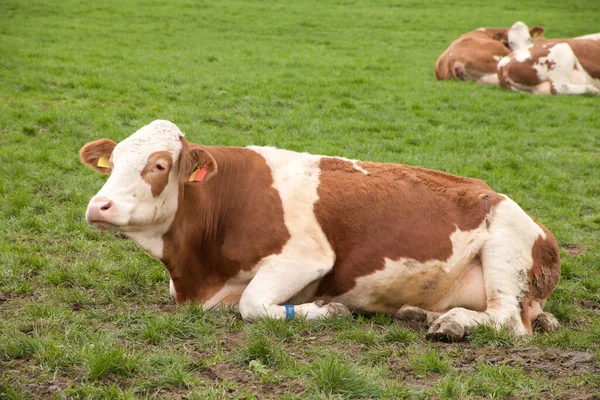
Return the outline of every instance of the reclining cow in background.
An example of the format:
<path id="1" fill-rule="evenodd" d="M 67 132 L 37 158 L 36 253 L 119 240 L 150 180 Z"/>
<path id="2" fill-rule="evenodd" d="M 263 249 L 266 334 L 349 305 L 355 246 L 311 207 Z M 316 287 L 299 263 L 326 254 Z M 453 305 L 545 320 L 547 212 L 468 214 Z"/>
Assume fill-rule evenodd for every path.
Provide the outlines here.
<path id="1" fill-rule="evenodd" d="M 528 30 L 525 38 L 527 42 L 523 42 L 524 35 L 520 31 L 520 24 L 525 25 L 517 22 L 510 28 L 480 28 L 472 32 L 464 34 L 454 41 L 438 59 L 435 66 L 435 72 L 438 80 L 445 80 L 457 78 L 464 80 L 471 80 L 485 84 L 498 84 L 497 67 L 498 61 L 503 57 L 509 55 L 511 51 L 528 44 L 532 37 L 536 37 L 544 32 L 544 28 L 536 26 Z"/>
<path id="2" fill-rule="evenodd" d="M 536 327 L 555 329 L 559 322 L 541 309 L 560 278 L 560 259 L 556 240 L 546 228 L 528 216 L 514 201 L 491 190 L 484 182 L 407 165 L 374 163 L 288 151 L 269 147 L 211 147 L 187 142 L 178 127 L 167 121 L 154 121 L 118 144 L 106 138 L 87 143 L 80 151 L 81 162 L 110 177 L 89 203 L 86 215 L 88 223 L 100 229 L 122 231 L 153 257 L 160 260 L 169 270 L 171 295 L 177 302 L 198 301 L 210 308 L 222 304 L 237 304 L 243 319 L 304 317 L 310 319 L 352 311 L 394 313 L 400 321 L 422 320 L 428 322 L 430 339 L 459 340 L 474 326 L 481 323 L 508 327 L 517 334 L 529 334 Z"/>
<path id="3" fill-rule="evenodd" d="M 516 51 L 501 60 L 498 65 L 498 72 L 499 82 L 502 87 L 519 91 L 543 94 L 593 94 L 600 95 L 600 34 L 594 34 L 571 39 L 538 39 L 530 45 Z"/>

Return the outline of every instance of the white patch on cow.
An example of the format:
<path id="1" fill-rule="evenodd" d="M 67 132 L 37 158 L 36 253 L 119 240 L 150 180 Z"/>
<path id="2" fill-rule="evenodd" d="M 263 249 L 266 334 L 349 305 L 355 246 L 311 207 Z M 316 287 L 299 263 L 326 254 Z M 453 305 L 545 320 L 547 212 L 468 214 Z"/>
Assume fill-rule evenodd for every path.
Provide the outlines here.
<path id="1" fill-rule="evenodd" d="M 132 232 L 124 232 L 129 237 L 142 249 L 152 257 L 160 260 L 163 256 L 164 246 L 164 241 L 162 237 L 168 230 L 172 222 L 173 218 L 171 218 L 163 223 L 151 226 L 146 229 L 146 231 Z"/>
<path id="2" fill-rule="evenodd" d="M 498 62 L 504 57 L 501 55 L 494 55 L 492 58 L 497 62 Z"/>
<path id="3" fill-rule="evenodd" d="M 176 294 L 176 290 L 172 279 L 170 279 L 169 286 L 169 291 L 171 299 L 174 302 L 176 302 L 176 298 L 177 298 Z"/>
<path id="4" fill-rule="evenodd" d="M 509 63 L 512 59 L 511 56 L 505 56 L 498 62 L 497 69 L 499 69 L 503 67 Z"/>
<path id="5" fill-rule="evenodd" d="M 112 210 L 98 226 L 105 229 L 115 228 L 127 235 L 152 257 L 161 258 L 163 254 L 163 244 L 161 236 L 167 231 L 172 222 L 177 208 L 178 188 L 178 173 L 177 162 L 182 148 L 181 139 L 184 135 L 177 126 L 168 121 L 157 120 L 139 130 L 118 144 L 113 151 L 111 158 L 114 168 L 106 183 L 90 201 L 91 205 L 98 197 L 110 200 L 113 204 Z M 142 179 L 141 173 L 147 162 L 150 155 L 160 151 L 166 151 L 170 153 L 175 164 L 170 172 L 168 184 L 159 196 L 153 197 L 149 184 Z"/>
<path id="6" fill-rule="evenodd" d="M 514 59 L 519 62 L 523 62 L 531 58 L 531 53 L 528 48 L 520 50 L 514 52 L 513 55 Z"/>
<path id="7" fill-rule="evenodd" d="M 477 31 L 481 31 L 485 32 L 487 30 L 484 28 L 478 28 Z"/>
<path id="8" fill-rule="evenodd" d="M 499 79 L 497 73 L 493 73 L 495 74 L 487 74 L 482 76 L 476 80 L 476 82 L 484 84 L 490 84 L 495 85 L 499 83 Z"/>
<path id="9" fill-rule="evenodd" d="M 574 38 L 577 39 L 594 40 L 600 40 L 600 33 L 596 33 L 594 34 L 590 34 Z"/>
<path id="10" fill-rule="evenodd" d="M 244 292 L 240 301 L 240 312 L 245 320 L 253 320 L 267 315 L 276 318 L 285 318 L 286 310 L 280 304 L 290 299 L 313 281 L 320 278 L 330 271 L 334 263 L 335 255 L 314 213 L 314 206 L 318 199 L 318 190 L 320 172 L 319 163 L 322 157 L 303 153 L 299 153 L 267 147 L 256 147 L 252 146 L 248 148 L 264 157 L 271 170 L 274 182 L 273 186 L 279 193 L 283 207 L 285 224 L 291 237 L 279 254 L 269 256 L 259 262 L 258 271 Z M 296 313 L 311 318 L 316 318 L 327 314 L 328 309 L 312 303 L 308 303 L 295 306 Z"/>
<path id="11" fill-rule="evenodd" d="M 582 94 L 589 93 L 600 94 L 600 80 L 592 78 L 582 66 L 568 43 L 558 43 L 553 46 L 546 57 L 540 57 L 533 66 L 540 80 L 552 82 L 552 86 L 557 93 L 564 94 Z"/>

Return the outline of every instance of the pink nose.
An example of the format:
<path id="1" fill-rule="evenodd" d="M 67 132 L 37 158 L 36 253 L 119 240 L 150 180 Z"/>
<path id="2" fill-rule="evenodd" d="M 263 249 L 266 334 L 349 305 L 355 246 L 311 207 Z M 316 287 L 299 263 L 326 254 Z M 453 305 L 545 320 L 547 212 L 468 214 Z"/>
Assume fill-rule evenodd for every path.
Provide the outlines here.
<path id="1" fill-rule="evenodd" d="M 98 222 L 105 221 L 111 214 L 114 209 L 112 201 L 104 197 L 98 197 L 91 202 L 88 206 L 87 213 L 87 218 L 88 222 Z"/>

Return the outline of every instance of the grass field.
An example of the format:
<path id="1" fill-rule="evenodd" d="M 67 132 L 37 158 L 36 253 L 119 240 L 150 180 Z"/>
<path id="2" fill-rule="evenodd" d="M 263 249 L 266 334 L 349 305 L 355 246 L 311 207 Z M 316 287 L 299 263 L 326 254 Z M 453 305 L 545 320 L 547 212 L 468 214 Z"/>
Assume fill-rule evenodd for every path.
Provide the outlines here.
<path id="1" fill-rule="evenodd" d="M 192 399 L 265 398 L 299 399 L 386 398 L 599 398 L 600 390 L 600 97 L 537 97 L 469 83 L 435 81 L 433 66 L 438 56 L 459 34 L 484 26 L 507 26 L 517 20 L 546 27 L 547 37 L 568 37 L 600 31 L 600 2 L 584 0 L 430 1 L 195 1 L 187 0 L 79 1 L 3 0 L 0 4 L 0 398 L 188 398 Z M 205 311 L 195 305 L 176 307 L 169 302 L 167 270 L 119 234 L 98 232 L 84 223 L 85 206 L 105 180 L 80 164 L 76 153 L 85 142 L 105 136 L 119 141 L 152 120 L 172 119 L 195 143 L 229 145 L 265 145 L 374 161 L 407 163 L 483 179 L 495 189 L 512 197 L 529 213 L 554 232 L 561 246 L 563 278 L 546 307 L 562 321 L 562 331 L 520 339 L 480 326 L 464 344 L 427 343 L 423 335 L 396 327 L 391 316 L 339 318 L 316 322 L 267 320 L 247 325 L 233 310 Z"/>

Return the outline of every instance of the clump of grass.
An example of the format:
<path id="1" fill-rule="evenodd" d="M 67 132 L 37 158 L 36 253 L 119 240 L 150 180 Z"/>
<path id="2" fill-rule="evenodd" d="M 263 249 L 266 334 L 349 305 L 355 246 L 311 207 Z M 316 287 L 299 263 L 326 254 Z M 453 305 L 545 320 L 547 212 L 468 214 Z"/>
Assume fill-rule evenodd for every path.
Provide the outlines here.
<path id="1" fill-rule="evenodd" d="M 382 396 L 382 389 L 376 380 L 360 371 L 356 366 L 344 360 L 340 357 L 332 353 L 313 364 L 309 370 L 310 377 L 309 384 L 314 390 L 323 395 L 329 396 L 340 395 L 344 398 L 376 398 Z"/>
<path id="2" fill-rule="evenodd" d="M 365 364 L 376 365 L 378 364 L 383 365 L 387 365 L 388 360 L 394 353 L 392 349 L 388 347 L 375 346 L 368 349 L 362 354 L 361 359 L 361 363 Z"/>
<path id="3" fill-rule="evenodd" d="M 40 343 L 34 354 L 34 358 L 38 360 L 39 364 L 49 368 L 55 370 L 61 367 L 66 367 L 74 364 L 76 357 L 68 352 L 67 346 L 62 345 L 61 343 L 53 339 L 46 339 Z"/>
<path id="4" fill-rule="evenodd" d="M 147 389 L 180 388 L 191 388 L 197 383 L 197 379 L 193 375 L 193 370 L 192 366 L 185 358 L 167 355 L 153 358 L 149 362 L 154 378 L 142 385 Z"/>
<path id="5" fill-rule="evenodd" d="M 298 318 L 291 320 L 268 318 L 264 318 L 254 324 L 252 328 L 254 331 L 273 336 L 279 340 L 286 340 L 294 338 L 303 327 L 304 323 L 304 319 Z"/>
<path id="6" fill-rule="evenodd" d="M 135 390 L 124 390 L 117 384 L 107 385 L 99 384 L 96 382 L 91 382 L 89 383 L 85 383 L 76 387 L 68 387 L 60 394 L 63 396 L 68 398 L 83 399 L 132 399 L 137 398 L 135 395 Z"/>
<path id="7" fill-rule="evenodd" d="M 452 373 L 450 373 L 441 380 L 436 387 L 435 392 L 441 399 L 461 399 L 465 398 L 468 391 L 468 386 L 466 380 L 463 376 Z"/>
<path id="8" fill-rule="evenodd" d="M 332 315 L 325 318 L 307 321 L 306 322 L 306 327 L 311 330 L 315 332 L 330 331 L 339 331 L 350 328 L 354 327 L 356 323 L 352 317 L 336 315 Z"/>
<path id="9" fill-rule="evenodd" d="M 559 321 L 564 322 L 576 322 L 581 320 L 582 313 L 580 308 L 574 304 L 571 299 L 555 299 L 548 302 L 545 307 L 545 311 L 549 312 L 555 316 Z"/>
<path id="10" fill-rule="evenodd" d="M 409 364 L 412 370 L 419 375 L 427 375 L 431 373 L 437 373 L 444 374 L 450 372 L 450 364 L 449 360 L 442 356 L 440 354 L 437 349 L 430 349 L 421 353 L 414 355 L 409 362 Z"/>
<path id="11" fill-rule="evenodd" d="M 14 386 L 14 382 L 10 382 L 4 377 L 0 375 L 0 398 L 3 399 L 17 400 L 26 399 L 32 398 L 31 394 L 23 391 L 19 389 Z"/>
<path id="12" fill-rule="evenodd" d="M 100 380 L 110 376 L 125 377 L 131 376 L 138 368 L 139 357 L 127 352 L 119 346 L 112 343 L 105 343 L 99 342 L 89 347 L 83 356 L 83 364 L 85 376 L 90 380 Z"/>
<path id="13" fill-rule="evenodd" d="M 283 366 L 289 362 L 289 357 L 282 346 L 263 334 L 259 331 L 254 331 L 251 334 L 245 345 L 238 350 L 238 361 L 247 364 L 253 360 L 258 360 L 263 364 L 269 366 L 276 365 Z"/>
<path id="14" fill-rule="evenodd" d="M 404 344 L 406 345 L 418 341 L 420 338 L 419 334 L 415 332 L 408 329 L 399 327 L 396 325 L 391 325 L 385 332 L 382 337 L 382 340 L 386 343 Z"/>
<path id="15" fill-rule="evenodd" d="M 204 322 L 204 318 L 197 315 L 193 314 L 175 314 L 145 315 L 137 328 L 139 336 L 144 340 L 152 344 L 159 344 L 165 341 L 178 341 L 204 338 L 213 334 L 213 330 L 208 323 Z"/>
<path id="16" fill-rule="evenodd" d="M 370 319 L 372 323 L 380 325 L 388 326 L 393 324 L 394 322 L 394 316 L 390 314 L 377 313 L 370 318 Z"/>
<path id="17" fill-rule="evenodd" d="M 597 341 L 591 340 L 594 337 L 589 337 L 587 333 L 565 328 L 564 328 L 556 332 L 537 334 L 531 340 L 537 345 L 544 348 L 551 347 L 574 349 L 584 350 L 587 349 L 593 349 L 597 347 Z"/>
<path id="18" fill-rule="evenodd" d="M 372 328 L 368 329 L 365 327 L 360 327 L 360 326 L 353 329 L 343 331 L 338 334 L 339 339 L 343 342 L 352 343 L 358 343 L 367 345 L 371 345 L 375 344 L 377 338 L 377 334 Z"/>
<path id="19" fill-rule="evenodd" d="M 472 329 L 468 337 L 469 342 L 474 346 L 479 347 L 487 346 L 502 347 L 513 347 L 518 343 L 518 338 L 504 326 L 499 328 L 496 328 L 487 324 L 479 324 Z"/>
<path id="20" fill-rule="evenodd" d="M 21 359 L 32 355 L 42 347 L 41 341 L 37 338 L 33 338 L 21 332 L 15 332 L 10 336 L 4 336 L 0 342 L 0 358 L 4 360 L 8 360 Z"/>
<path id="21" fill-rule="evenodd" d="M 470 376 L 468 383 L 468 393 L 478 396 L 496 398 L 504 398 L 510 396 L 518 396 L 525 393 L 535 398 L 541 398 L 540 394 L 547 389 L 546 384 L 542 381 L 536 379 L 525 374 L 523 370 L 506 365 L 490 365 L 479 360 L 476 370 Z"/>

